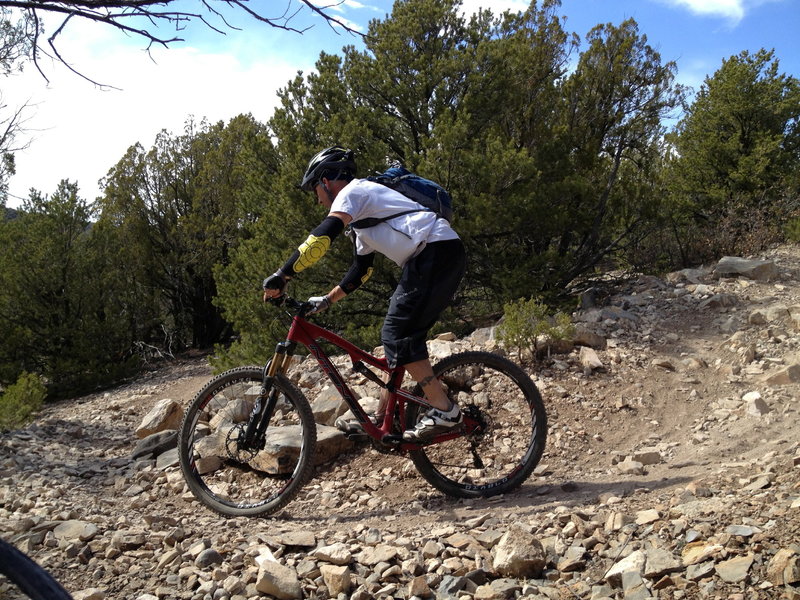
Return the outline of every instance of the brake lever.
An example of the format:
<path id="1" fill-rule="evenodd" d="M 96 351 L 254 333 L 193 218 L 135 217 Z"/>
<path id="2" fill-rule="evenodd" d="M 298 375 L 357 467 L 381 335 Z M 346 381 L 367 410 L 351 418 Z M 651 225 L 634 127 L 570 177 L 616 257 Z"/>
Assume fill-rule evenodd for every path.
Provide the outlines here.
<path id="1" fill-rule="evenodd" d="M 274 297 L 268 299 L 268 302 L 278 307 L 282 307 L 286 302 L 288 297 L 286 294 L 282 294 L 282 295 Z"/>

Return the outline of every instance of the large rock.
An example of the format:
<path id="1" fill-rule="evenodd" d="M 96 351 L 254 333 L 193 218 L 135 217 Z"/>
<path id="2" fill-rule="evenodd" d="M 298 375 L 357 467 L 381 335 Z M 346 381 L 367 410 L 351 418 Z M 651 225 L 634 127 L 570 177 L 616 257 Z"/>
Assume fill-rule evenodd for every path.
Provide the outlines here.
<path id="1" fill-rule="evenodd" d="M 455 347 L 453 343 L 449 341 L 440 339 L 435 339 L 427 342 L 427 347 L 430 358 L 435 362 L 451 355 L 455 352 Z"/>
<path id="2" fill-rule="evenodd" d="M 320 424 L 329 426 L 333 426 L 336 419 L 340 416 L 347 410 L 347 406 L 342 400 L 341 396 L 334 386 L 326 386 L 319 394 L 312 404 L 312 409 L 315 421 Z"/>
<path id="3" fill-rule="evenodd" d="M 624 574 L 629 573 L 635 573 L 643 577 L 647 560 L 647 554 L 642 550 L 638 550 L 633 552 L 613 565 L 605 575 L 605 579 L 611 584 L 616 587 L 622 587 L 622 579 Z"/>
<path id="4" fill-rule="evenodd" d="M 535 578 L 539 577 L 546 563 L 546 554 L 540 541 L 530 533 L 520 528 L 514 527 L 505 533 L 493 550 L 493 567 L 500 575 L 508 577 Z"/>
<path id="5" fill-rule="evenodd" d="M 98 534 L 98 527 L 93 523 L 77 520 L 68 520 L 58 524 L 54 529 L 53 533 L 56 539 L 68 542 L 80 541 L 81 542 L 87 542 L 93 539 Z"/>
<path id="6" fill-rule="evenodd" d="M 294 569 L 271 560 L 261 560 L 256 582 L 256 588 L 259 592 L 273 596 L 281 600 L 291 600 L 298 599 L 303 597 L 302 589 L 296 572 Z"/>
<path id="7" fill-rule="evenodd" d="M 150 412 L 145 415 L 135 433 L 138 438 L 142 439 L 155 433 L 170 429 L 174 430 L 179 428 L 183 417 L 183 407 L 177 402 L 171 399 L 163 399 L 156 404 Z"/>
<path id="8" fill-rule="evenodd" d="M 753 280 L 765 282 L 775 280 L 779 275 L 779 269 L 773 261 L 759 260 L 750 260 L 737 257 L 723 257 L 713 269 L 714 275 L 721 277 L 734 275 L 738 275 L 746 277 Z"/>
<path id="9" fill-rule="evenodd" d="M 267 430 L 266 446 L 251 463 L 255 466 L 271 474 L 283 474 L 291 472 L 298 460 L 302 439 L 300 433 L 300 425 Z M 335 428 L 322 425 L 317 426 L 317 443 L 314 463 L 318 465 L 331 461 L 343 452 L 352 447 L 352 442 L 347 439 L 342 432 Z"/>
<path id="10" fill-rule="evenodd" d="M 584 326 L 577 326 L 572 340 L 575 346 L 586 346 L 598 350 L 606 350 L 607 342 L 606 338 L 590 330 Z"/>
<path id="11" fill-rule="evenodd" d="M 346 595 L 350 592 L 351 584 L 351 573 L 348 566 L 341 565 L 321 565 L 320 571 L 331 598 L 344 594 Z"/>
<path id="12" fill-rule="evenodd" d="M 767 568 L 766 576 L 768 581 L 776 585 L 792 584 L 800 580 L 800 574 L 797 574 L 799 578 L 792 581 L 799 560 L 794 549 L 786 548 L 782 548 L 771 558 Z"/>
<path id="13" fill-rule="evenodd" d="M 130 457 L 134 459 L 145 457 L 151 455 L 157 455 L 176 447 L 178 434 L 177 430 L 170 429 L 156 432 L 138 441 Z"/>
<path id="14" fill-rule="evenodd" d="M 800 364 L 794 364 L 775 373 L 766 378 L 766 383 L 772 386 L 787 385 L 800 382 Z"/>
<path id="15" fill-rule="evenodd" d="M 581 346 L 579 354 L 579 360 L 584 367 L 592 371 L 597 370 L 603 370 L 605 367 L 595 351 L 591 348 L 587 346 Z"/>
<path id="16" fill-rule="evenodd" d="M 687 281 L 691 283 L 698 284 L 713 271 L 710 267 L 701 267 L 699 268 L 689 268 L 667 274 L 666 280 L 671 283 L 678 283 Z"/>

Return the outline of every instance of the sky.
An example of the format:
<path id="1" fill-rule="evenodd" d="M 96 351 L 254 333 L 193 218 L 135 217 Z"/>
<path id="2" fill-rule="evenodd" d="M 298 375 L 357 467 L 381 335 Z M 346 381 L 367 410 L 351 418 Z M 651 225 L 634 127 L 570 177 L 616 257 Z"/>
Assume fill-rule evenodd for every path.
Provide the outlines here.
<path id="1" fill-rule="evenodd" d="M 95 86 L 56 62 L 40 61 L 47 80 L 30 64 L 21 72 L 0 80 L 0 122 L 9 111 L 27 103 L 25 133 L 16 141 L 28 147 L 15 153 L 17 172 L 10 180 L 7 206 L 17 207 L 32 188 L 50 196 L 63 178 L 78 183 L 81 196 L 91 202 L 102 193 L 99 182 L 135 142 L 149 149 L 162 129 L 178 136 L 189 118 L 227 122 L 238 114 L 247 113 L 266 123 L 278 102 L 276 93 L 300 71 L 311 72 L 321 51 L 340 55 L 344 45 L 360 45 L 360 38 L 335 29 L 292 0 L 277 2 L 259 0 L 251 5 L 269 15 L 270 6 L 300 8 L 290 25 L 306 31 L 302 34 L 270 28 L 247 17 L 240 11 L 226 13 L 227 20 L 241 29 L 221 34 L 197 23 L 178 33 L 186 39 L 165 48 L 153 47 L 147 52 L 145 42 L 103 25 L 72 20 L 59 37 L 59 51 L 77 71 L 106 86 Z M 564 28 L 582 37 L 598 23 L 618 23 L 633 17 L 650 45 L 660 52 L 663 61 L 677 62 L 677 81 L 696 89 L 721 66 L 722 60 L 746 50 L 774 49 L 783 72 L 800 78 L 800 0 L 562 0 L 560 12 L 566 19 Z M 391 12 L 392 0 L 343 0 L 339 3 L 318 3 L 356 30 L 365 31 L 371 19 L 383 19 Z M 529 4 L 520 0 L 463 0 L 462 9 L 467 15 L 485 6 L 497 14 L 505 10 L 522 11 Z M 178 0 L 191 11 L 199 11 L 200 0 Z M 55 27 L 61 22 L 46 16 L 45 26 Z"/>

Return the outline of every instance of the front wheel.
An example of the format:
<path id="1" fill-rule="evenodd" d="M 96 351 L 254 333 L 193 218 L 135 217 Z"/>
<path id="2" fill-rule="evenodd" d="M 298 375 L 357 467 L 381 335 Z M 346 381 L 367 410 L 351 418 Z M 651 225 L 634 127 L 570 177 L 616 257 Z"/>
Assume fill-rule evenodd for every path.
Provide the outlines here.
<path id="1" fill-rule="evenodd" d="M 306 398 L 290 381 L 281 375 L 277 375 L 267 396 L 263 396 L 263 369 L 256 367 L 240 367 L 228 371 L 211 380 L 195 397 L 186 412 L 178 437 L 179 458 L 183 474 L 189 488 L 196 498 L 213 510 L 225 516 L 262 516 L 278 510 L 293 498 L 311 476 L 316 439 L 316 427 L 311 409 Z M 271 397 L 274 403 L 264 437 L 258 447 L 249 447 L 244 441 L 248 423 L 256 405 L 264 407 Z"/>
<path id="2" fill-rule="evenodd" d="M 434 366 L 434 373 L 442 383 L 451 401 L 457 403 L 465 417 L 478 424 L 472 432 L 445 442 L 432 444 L 410 452 L 410 456 L 419 473 L 433 486 L 448 495 L 465 498 L 494 496 L 517 488 L 528 478 L 543 454 L 547 431 L 547 418 L 541 396 L 529 376 L 518 366 L 504 357 L 486 352 L 465 352 L 445 358 Z M 410 403 L 407 407 L 407 428 L 412 428 L 424 414 L 423 407 Z"/>

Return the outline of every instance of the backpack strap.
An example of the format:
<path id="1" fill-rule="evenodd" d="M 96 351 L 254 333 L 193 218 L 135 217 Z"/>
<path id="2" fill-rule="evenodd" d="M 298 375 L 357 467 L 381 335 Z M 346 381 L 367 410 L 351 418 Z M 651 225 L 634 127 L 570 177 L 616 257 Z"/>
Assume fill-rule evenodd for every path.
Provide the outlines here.
<path id="1" fill-rule="evenodd" d="M 426 208 L 420 209 L 412 209 L 393 214 L 382 218 L 367 218 L 352 222 L 348 225 L 352 228 L 359 229 L 372 227 L 403 215 L 418 212 L 435 212 Z"/>

